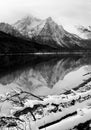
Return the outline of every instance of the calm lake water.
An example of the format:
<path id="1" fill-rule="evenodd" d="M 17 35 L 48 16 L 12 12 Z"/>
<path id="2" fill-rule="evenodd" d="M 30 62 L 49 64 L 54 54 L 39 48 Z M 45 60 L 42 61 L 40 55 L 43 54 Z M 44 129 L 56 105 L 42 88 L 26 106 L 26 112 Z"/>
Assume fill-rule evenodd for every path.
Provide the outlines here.
<path id="1" fill-rule="evenodd" d="M 71 54 L 49 55 L 33 55 L 30 54 L 26 55 L 0 55 L 0 93 L 12 92 L 12 90 L 17 90 L 21 89 L 25 91 L 32 92 L 32 93 L 37 95 L 40 96 L 50 95 L 59 94 L 71 89 L 71 88 L 75 88 L 82 84 L 83 83 L 88 79 L 90 79 L 91 75 L 91 74 L 89 74 L 91 71 L 91 55 L 79 54 Z"/>

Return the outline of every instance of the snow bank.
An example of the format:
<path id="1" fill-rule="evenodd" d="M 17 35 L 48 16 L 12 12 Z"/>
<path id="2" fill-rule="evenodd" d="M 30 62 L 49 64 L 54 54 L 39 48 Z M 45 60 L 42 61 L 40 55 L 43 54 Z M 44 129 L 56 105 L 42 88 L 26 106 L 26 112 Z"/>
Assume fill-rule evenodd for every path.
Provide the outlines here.
<path id="1" fill-rule="evenodd" d="M 46 130 L 67 130 L 72 129 L 76 126 L 77 126 L 81 123 L 85 123 L 87 121 L 91 120 L 91 109 L 85 109 L 87 108 L 83 109 L 82 108 L 83 114 L 84 112 L 83 116 L 82 116 L 78 114 L 76 115 L 63 120 L 62 121 L 51 126 L 47 127 Z M 41 130 L 45 130 L 46 129 L 41 129 Z"/>

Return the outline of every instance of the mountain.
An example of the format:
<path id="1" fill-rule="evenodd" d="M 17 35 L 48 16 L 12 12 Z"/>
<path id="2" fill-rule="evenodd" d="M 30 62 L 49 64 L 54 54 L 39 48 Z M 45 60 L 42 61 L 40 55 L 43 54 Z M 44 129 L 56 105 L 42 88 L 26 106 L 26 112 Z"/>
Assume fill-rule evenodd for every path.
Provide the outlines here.
<path id="1" fill-rule="evenodd" d="M 33 34 L 33 29 L 43 21 L 32 16 L 28 16 L 22 19 L 23 20 L 19 20 L 12 26 L 15 28 L 18 30 L 19 30 L 19 32 L 23 34 L 25 36 L 29 36 L 31 38 Z"/>
<path id="2" fill-rule="evenodd" d="M 34 48 L 32 47 L 33 48 L 29 47 L 29 46 L 27 41 L 21 38 L 12 36 L 12 35 L 5 33 L 1 31 L 0 32 L 0 53 L 15 53 L 28 52 L 33 50 L 34 52 Z"/>
<path id="3" fill-rule="evenodd" d="M 45 52 L 46 50 L 46 52 L 51 50 L 51 51 L 55 49 L 47 45 L 43 46 L 42 44 L 39 44 L 34 41 L 26 36 L 22 34 L 21 33 L 19 29 L 19 31 L 13 27 L 13 26 L 6 23 L 0 23 L 0 52 L 3 53 L 14 53 L 29 52 L 41 52 L 39 51 Z"/>
<path id="4" fill-rule="evenodd" d="M 23 38 L 22 34 L 19 34 L 21 33 L 12 26 L 12 25 L 5 23 L 0 23 L 0 31 L 5 32 L 3 33 L 9 34 L 16 37 L 22 37 Z"/>
<path id="5" fill-rule="evenodd" d="M 81 49 L 91 49 L 91 41 L 89 38 L 88 40 L 80 38 L 80 37 L 74 34 L 72 34 L 68 32 L 64 29 L 62 25 L 57 25 L 59 24 L 55 23 L 51 17 L 46 18 L 48 19 L 43 20 L 36 18 L 32 16 L 28 16 L 22 19 L 17 21 L 15 24 L 11 25 L 10 25 L 6 23 L 0 23 L 0 39 L 1 39 L 0 43 L 1 43 L 0 45 L 2 49 L 0 49 L 0 50 L 2 53 L 5 49 L 5 53 L 9 53 L 14 51 L 15 52 L 50 52 L 57 51 L 55 52 L 62 51 L 72 51 L 77 50 L 77 51 Z M 86 29 L 85 32 L 87 31 Z M 15 47 L 15 51 L 14 49 Z"/>
<path id="6" fill-rule="evenodd" d="M 81 46 L 81 42 L 80 44 L 81 38 L 64 30 L 64 28 L 53 21 L 54 20 L 50 17 L 44 20 L 41 20 L 34 17 L 28 16 L 18 21 L 13 25 L 15 29 L 16 29 L 23 35 L 29 38 L 34 40 L 35 41 L 40 44 L 46 45 L 56 48 L 75 48 Z"/>
<path id="7" fill-rule="evenodd" d="M 48 52 L 52 51 L 50 52 L 54 51 L 52 52 L 56 51 L 54 48 L 47 45 L 43 46 L 45 45 L 39 44 L 37 43 L 32 40 L 28 40 L 18 36 L 19 37 L 16 37 L 10 34 L 5 33 L 2 31 L 0 31 L 0 53 L 6 53 L 4 54 L 9 53 L 28 53 L 43 52 Z"/>
<path id="8" fill-rule="evenodd" d="M 79 35 L 84 38 L 87 39 L 91 39 L 91 26 L 85 27 L 81 25 L 76 27 L 78 28 L 77 29 L 80 34 Z"/>

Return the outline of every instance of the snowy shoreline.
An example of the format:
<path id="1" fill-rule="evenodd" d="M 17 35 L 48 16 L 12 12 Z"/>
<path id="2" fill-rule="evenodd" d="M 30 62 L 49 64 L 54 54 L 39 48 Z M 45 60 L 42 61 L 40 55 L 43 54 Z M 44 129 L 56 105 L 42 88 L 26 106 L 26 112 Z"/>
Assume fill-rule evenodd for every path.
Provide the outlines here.
<path id="1" fill-rule="evenodd" d="M 72 89 L 70 94 L 65 94 L 50 96 L 50 95 L 42 99 L 36 96 L 35 97 L 38 99 L 33 99 L 29 98 L 29 94 L 28 92 L 15 92 L 15 94 L 11 95 L 12 94 L 2 95 L 0 96 L 1 102 L 7 101 L 6 100 L 12 104 L 13 104 L 12 108 L 10 111 L 10 116 L 6 115 L 2 113 L 0 118 L 1 122 L 0 127 L 8 128 L 8 126 L 13 128 L 17 127 L 21 128 L 25 130 L 25 127 L 29 127 L 29 124 L 32 125 L 31 124 L 33 125 L 33 129 L 31 125 L 31 128 L 31 130 L 41 129 L 47 128 L 49 130 L 55 130 L 57 129 L 52 129 L 55 128 L 57 124 L 60 126 L 57 130 L 59 130 L 60 127 L 62 130 L 66 130 L 65 126 L 67 125 L 65 124 L 69 124 L 69 129 L 75 127 L 81 123 L 84 123 L 90 120 L 91 120 L 91 115 L 90 117 L 91 111 L 91 107 L 87 105 L 91 104 L 91 90 L 90 90 L 83 92 L 78 92 L 73 90 Z M 23 94 L 26 94 L 26 98 L 23 100 L 19 97 Z M 73 122 L 71 119 L 75 120 L 75 124 L 71 122 Z M 13 124 L 14 126 L 11 125 L 12 120 L 13 120 Z M 3 121 L 6 122 L 4 127 Z M 16 95 L 18 98 L 18 100 L 16 100 Z M 36 129 L 35 128 L 35 122 L 36 124 Z M 23 124 L 27 124 L 28 126 L 27 126 Z M 29 122 L 28 124 L 26 123 Z M 31 96 L 31 92 L 30 94 Z M 17 105 L 16 103 L 17 101 Z M 8 122 L 7 120 L 8 118 Z M 22 127 L 21 125 L 22 123 Z M 64 123 L 64 127 L 63 125 Z M 35 95 L 32 95 L 33 96 Z M 70 120 L 70 123 L 69 121 Z"/>

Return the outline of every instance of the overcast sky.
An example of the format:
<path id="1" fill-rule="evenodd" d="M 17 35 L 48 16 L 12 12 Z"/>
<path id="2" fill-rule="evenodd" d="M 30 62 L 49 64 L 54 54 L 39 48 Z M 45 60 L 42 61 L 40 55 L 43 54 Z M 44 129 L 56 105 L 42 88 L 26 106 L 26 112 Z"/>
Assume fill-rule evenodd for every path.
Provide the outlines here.
<path id="1" fill-rule="evenodd" d="M 0 0 L 0 21 L 4 22 L 13 23 L 25 16 L 30 14 L 43 19 L 50 16 L 59 24 L 61 24 L 66 28 L 71 28 L 72 26 L 81 24 L 84 25 L 91 25 L 91 0 Z"/>

